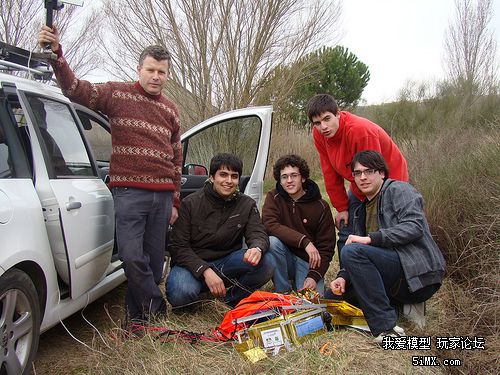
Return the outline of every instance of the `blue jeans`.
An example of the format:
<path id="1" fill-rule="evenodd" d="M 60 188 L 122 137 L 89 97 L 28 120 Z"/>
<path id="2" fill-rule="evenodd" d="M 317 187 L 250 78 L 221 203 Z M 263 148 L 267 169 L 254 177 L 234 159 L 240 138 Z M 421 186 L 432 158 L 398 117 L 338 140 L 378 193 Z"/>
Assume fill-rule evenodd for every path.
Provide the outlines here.
<path id="1" fill-rule="evenodd" d="M 372 334 L 376 337 L 382 332 L 392 329 L 396 325 L 397 315 L 394 305 L 423 302 L 430 298 L 438 289 L 440 285 L 430 285 L 412 293 L 409 290 L 397 252 L 393 249 L 383 248 L 367 245 L 354 243 L 344 246 L 341 256 L 343 264 L 360 307 L 363 311 Z"/>
<path id="2" fill-rule="evenodd" d="M 269 253 L 272 257 L 273 264 L 275 269 L 273 276 L 274 292 L 285 293 L 294 290 L 301 290 L 309 270 L 309 263 L 292 253 L 286 245 L 278 238 L 274 236 L 269 237 L 270 242 Z M 320 279 L 317 283 L 316 289 L 320 294 L 324 294 L 324 280 Z M 293 288 L 290 282 L 290 279 L 294 281 Z"/>
<path id="3" fill-rule="evenodd" d="M 353 233 L 353 225 L 354 213 L 357 208 L 362 204 L 362 201 L 357 198 L 350 189 L 348 192 L 348 223 L 341 224 L 339 229 L 338 236 L 337 247 L 340 260 L 340 255 L 341 251 L 345 244 L 349 235 Z"/>
<path id="4" fill-rule="evenodd" d="M 222 258 L 210 261 L 211 267 L 222 279 L 228 288 L 224 301 L 232 306 L 236 305 L 239 301 L 264 285 L 271 279 L 273 271 L 273 264 L 269 261 L 270 257 L 267 253 L 262 257 L 258 265 L 254 266 L 243 261 L 243 257 L 247 249 L 245 248 L 233 252 Z M 185 268 L 178 266 L 173 266 L 166 280 L 167 299 L 173 307 L 183 307 L 198 301 L 201 293 L 209 290 L 202 277 L 199 279 L 195 278 L 191 272 Z"/>
<path id="5" fill-rule="evenodd" d="M 165 237 L 171 214 L 173 193 L 169 191 L 163 191 L 159 192 L 125 187 L 114 187 L 112 190 L 114 199 L 116 228 L 116 236 L 119 256 L 123 262 L 125 274 L 128 280 L 125 304 L 128 317 L 132 319 L 147 319 L 150 314 L 166 312 L 166 305 L 162 293 L 158 286 L 162 275 L 165 255 Z"/>

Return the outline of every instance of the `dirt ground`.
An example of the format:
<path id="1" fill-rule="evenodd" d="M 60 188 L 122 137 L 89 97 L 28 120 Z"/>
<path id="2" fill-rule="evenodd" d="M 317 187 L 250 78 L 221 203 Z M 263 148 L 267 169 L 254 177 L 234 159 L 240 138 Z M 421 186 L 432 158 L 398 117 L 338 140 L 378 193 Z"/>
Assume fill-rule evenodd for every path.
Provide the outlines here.
<path id="1" fill-rule="evenodd" d="M 107 334 L 109 328 L 115 324 L 119 325 L 123 316 L 123 304 L 126 287 L 126 282 L 119 287 L 91 304 L 81 311 L 64 320 L 63 323 L 75 338 L 71 337 L 61 323 L 42 334 L 40 338 L 39 347 L 32 374 L 40 375 L 45 374 L 82 374 L 87 373 L 82 368 L 82 356 L 84 352 L 84 346 L 75 339 L 77 339 L 88 345 L 94 340 L 99 339 L 99 334 L 90 324 L 94 325 L 99 331 L 103 335 Z"/>

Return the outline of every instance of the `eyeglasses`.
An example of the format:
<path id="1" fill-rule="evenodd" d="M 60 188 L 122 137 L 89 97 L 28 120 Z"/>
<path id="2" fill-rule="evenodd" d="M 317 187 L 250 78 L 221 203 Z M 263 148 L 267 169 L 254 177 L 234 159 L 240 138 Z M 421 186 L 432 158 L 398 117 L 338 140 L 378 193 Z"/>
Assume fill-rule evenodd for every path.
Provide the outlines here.
<path id="1" fill-rule="evenodd" d="M 360 178 L 364 173 L 365 177 L 370 177 L 374 175 L 374 174 L 379 171 L 375 169 L 367 169 L 362 171 L 358 170 L 354 170 L 351 175 L 355 178 Z"/>
<path id="2" fill-rule="evenodd" d="M 299 173 L 292 173 L 290 174 L 284 174 L 280 176 L 281 181 L 287 181 L 290 177 L 293 181 L 294 180 L 300 177 L 302 175 Z"/>

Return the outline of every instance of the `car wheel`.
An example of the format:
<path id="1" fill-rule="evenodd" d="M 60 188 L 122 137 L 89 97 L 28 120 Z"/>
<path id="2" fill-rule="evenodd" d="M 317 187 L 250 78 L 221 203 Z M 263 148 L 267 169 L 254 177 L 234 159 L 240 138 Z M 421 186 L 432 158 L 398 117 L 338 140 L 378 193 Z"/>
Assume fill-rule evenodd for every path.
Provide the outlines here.
<path id="1" fill-rule="evenodd" d="M 33 283 L 26 273 L 17 269 L 11 269 L 4 274 L 0 279 L 0 374 L 28 374 L 31 369 L 31 364 L 34 359 L 38 346 L 40 330 L 40 309 L 39 302 L 35 287 Z"/>

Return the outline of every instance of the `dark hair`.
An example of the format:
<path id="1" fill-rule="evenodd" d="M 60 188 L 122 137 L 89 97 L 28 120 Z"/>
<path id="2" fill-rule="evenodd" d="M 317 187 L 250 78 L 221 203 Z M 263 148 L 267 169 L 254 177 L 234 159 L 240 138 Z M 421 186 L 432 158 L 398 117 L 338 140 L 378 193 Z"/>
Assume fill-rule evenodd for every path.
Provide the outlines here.
<path id="1" fill-rule="evenodd" d="M 307 114 L 310 121 L 312 122 L 312 117 L 319 116 L 326 112 L 330 112 L 334 115 L 337 115 L 339 109 L 336 101 L 333 96 L 326 94 L 319 94 L 312 97 L 309 101 L 307 107 Z"/>
<path id="2" fill-rule="evenodd" d="M 167 60 L 170 64 L 171 60 L 171 56 L 167 49 L 165 47 L 158 45 L 151 45 L 147 47 L 141 52 L 138 63 L 141 67 L 146 57 L 149 56 L 153 58 L 158 61 Z"/>
<path id="3" fill-rule="evenodd" d="M 389 172 L 387 164 L 384 158 L 379 152 L 371 150 L 363 150 L 354 155 L 351 164 L 351 170 L 354 171 L 355 164 L 358 163 L 364 166 L 369 169 L 374 169 L 378 171 L 384 172 L 385 178 L 389 177 Z"/>
<path id="4" fill-rule="evenodd" d="M 212 158 L 210 162 L 210 169 L 209 173 L 211 177 L 215 176 L 216 172 L 223 167 L 225 167 L 232 171 L 238 172 L 239 176 L 242 177 L 242 172 L 243 164 L 240 158 L 232 154 L 226 153 L 219 153 Z"/>
<path id="5" fill-rule="evenodd" d="M 297 155 L 293 154 L 289 154 L 281 157 L 276 161 L 273 167 L 273 176 L 276 181 L 280 181 L 281 171 L 288 166 L 294 167 L 298 167 L 302 178 L 307 179 L 309 178 L 310 171 L 307 163 L 304 159 Z"/>

